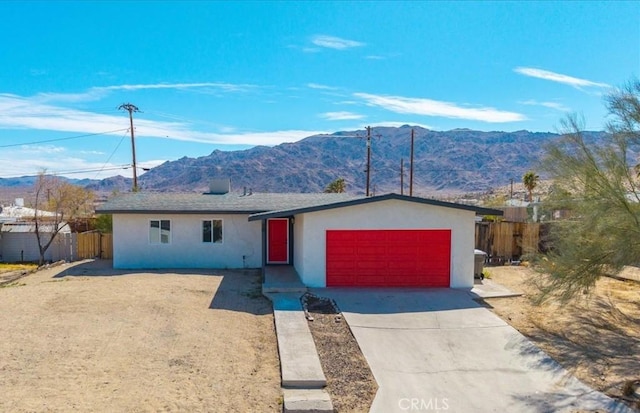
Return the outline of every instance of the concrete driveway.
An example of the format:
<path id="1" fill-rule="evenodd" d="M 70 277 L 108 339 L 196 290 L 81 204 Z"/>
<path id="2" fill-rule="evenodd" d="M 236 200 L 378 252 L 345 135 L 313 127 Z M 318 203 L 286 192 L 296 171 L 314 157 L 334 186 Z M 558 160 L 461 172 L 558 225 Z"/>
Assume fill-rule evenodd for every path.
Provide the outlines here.
<path id="1" fill-rule="evenodd" d="M 584 385 L 513 328 L 473 300 L 467 291 L 444 289 L 316 289 L 314 293 L 335 299 L 361 348 L 379 385 L 379 389 L 370 411 L 379 413 L 429 411 L 471 412 L 568 412 L 600 409 L 607 412 L 632 412 L 627 407 Z"/>

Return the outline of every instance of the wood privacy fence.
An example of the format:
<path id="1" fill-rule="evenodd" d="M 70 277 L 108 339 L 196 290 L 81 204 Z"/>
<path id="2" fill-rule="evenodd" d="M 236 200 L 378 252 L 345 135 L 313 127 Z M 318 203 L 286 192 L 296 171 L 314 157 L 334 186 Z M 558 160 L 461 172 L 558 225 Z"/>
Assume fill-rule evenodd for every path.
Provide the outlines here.
<path id="1" fill-rule="evenodd" d="M 501 260 L 518 260 L 522 255 L 539 252 L 541 225 L 540 223 L 508 222 L 478 222 L 476 226 L 475 242 L 476 248 L 487 252 L 491 257 Z"/>
<path id="2" fill-rule="evenodd" d="M 105 234 L 94 231 L 77 234 L 77 252 L 76 259 L 100 258 L 103 259 L 112 259 L 113 255 L 113 241 L 112 234 Z"/>

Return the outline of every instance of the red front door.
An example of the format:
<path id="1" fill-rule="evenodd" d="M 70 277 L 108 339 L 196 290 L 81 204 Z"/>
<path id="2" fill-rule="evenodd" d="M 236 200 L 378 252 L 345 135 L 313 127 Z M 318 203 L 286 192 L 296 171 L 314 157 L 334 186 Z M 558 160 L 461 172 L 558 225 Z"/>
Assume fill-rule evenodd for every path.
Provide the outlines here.
<path id="1" fill-rule="evenodd" d="M 289 264 L 289 221 L 285 218 L 267 219 L 267 263 Z"/>

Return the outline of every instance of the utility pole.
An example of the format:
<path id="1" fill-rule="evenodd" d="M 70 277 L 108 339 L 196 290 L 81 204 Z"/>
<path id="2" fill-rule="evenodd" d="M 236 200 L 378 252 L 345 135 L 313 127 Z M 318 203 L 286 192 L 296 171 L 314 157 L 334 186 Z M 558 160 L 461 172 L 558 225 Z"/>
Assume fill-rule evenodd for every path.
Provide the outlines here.
<path id="1" fill-rule="evenodd" d="M 404 193 L 404 167 L 403 158 L 401 158 L 400 171 L 400 179 L 401 191 L 401 195 L 405 194 Z"/>
<path id="2" fill-rule="evenodd" d="M 133 178 L 133 183 L 132 192 L 138 192 L 137 171 L 136 159 L 135 144 L 134 136 L 133 117 L 133 112 L 139 112 L 139 109 L 134 105 L 130 103 L 124 103 L 117 108 L 120 110 L 125 110 L 129 112 L 130 124 L 130 128 L 132 151 L 132 156 Z"/>
<path id="3" fill-rule="evenodd" d="M 371 155 L 371 127 L 367 125 L 367 157 L 366 180 L 366 197 L 370 197 L 370 177 Z"/>
<path id="4" fill-rule="evenodd" d="M 513 199 L 513 186 L 514 180 L 512 177 L 510 180 L 511 185 L 510 192 L 510 199 Z"/>
<path id="5" fill-rule="evenodd" d="M 414 160 L 414 130 L 412 127 L 411 133 L 411 137 L 410 156 L 410 175 L 409 192 L 409 196 L 413 196 L 413 182 Z"/>

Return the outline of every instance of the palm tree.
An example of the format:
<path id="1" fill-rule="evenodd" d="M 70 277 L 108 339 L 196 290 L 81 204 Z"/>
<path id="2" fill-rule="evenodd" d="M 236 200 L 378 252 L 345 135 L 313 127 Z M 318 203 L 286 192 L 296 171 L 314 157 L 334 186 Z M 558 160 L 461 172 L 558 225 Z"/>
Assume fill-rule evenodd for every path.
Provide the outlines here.
<path id="1" fill-rule="evenodd" d="M 342 193 L 346 192 L 346 184 L 344 179 L 343 178 L 339 178 L 328 184 L 324 191 L 326 193 Z"/>
<path id="2" fill-rule="evenodd" d="M 535 189 L 537 185 L 539 180 L 539 177 L 535 172 L 531 171 L 527 171 L 523 176 L 523 183 L 529 194 L 529 202 L 533 202 L 532 193 L 534 189 Z"/>

